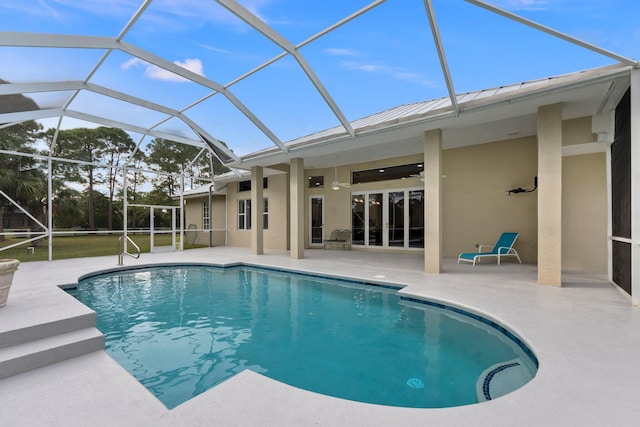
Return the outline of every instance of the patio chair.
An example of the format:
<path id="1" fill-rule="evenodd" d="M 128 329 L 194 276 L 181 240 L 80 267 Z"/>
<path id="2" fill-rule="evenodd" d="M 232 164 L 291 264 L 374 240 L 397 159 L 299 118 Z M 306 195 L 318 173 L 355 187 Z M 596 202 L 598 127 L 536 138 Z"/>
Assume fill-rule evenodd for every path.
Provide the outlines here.
<path id="1" fill-rule="evenodd" d="M 516 257 L 519 263 L 522 264 L 521 260 L 517 252 L 513 247 L 519 233 L 515 232 L 504 232 L 493 247 L 486 245 L 480 245 L 477 252 L 465 253 L 461 253 L 458 258 L 458 264 L 460 261 L 471 262 L 475 265 L 480 258 L 491 257 L 497 257 L 497 265 L 500 265 L 502 257 L 512 256 Z M 491 248 L 491 250 L 483 251 L 486 248 Z"/>
<path id="2" fill-rule="evenodd" d="M 351 230 L 337 229 L 332 231 L 329 237 L 324 239 L 323 245 L 323 249 L 332 248 L 335 246 L 342 246 L 346 250 L 351 250 Z"/>

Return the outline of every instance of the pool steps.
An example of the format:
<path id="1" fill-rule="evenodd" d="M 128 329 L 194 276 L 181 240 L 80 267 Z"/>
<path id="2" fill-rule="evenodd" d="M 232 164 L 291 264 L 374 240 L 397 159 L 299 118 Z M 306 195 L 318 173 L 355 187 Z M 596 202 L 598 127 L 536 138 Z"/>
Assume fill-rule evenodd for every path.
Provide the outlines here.
<path id="1" fill-rule="evenodd" d="M 535 375 L 531 367 L 527 367 L 523 360 L 519 359 L 515 359 L 496 364 L 485 370 L 480 376 L 476 384 L 476 397 L 478 402 L 482 402 L 494 399 L 500 397 L 521 387 L 530 381 Z"/>
<path id="2" fill-rule="evenodd" d="M 5 332 L 0 332 L 0 380 L 26 371 L 46 366 L 95 351 L 104 349 L 104 335 L 95 328 L 95 313 L 89 313 L 65 319 L 48 321 Z"/>

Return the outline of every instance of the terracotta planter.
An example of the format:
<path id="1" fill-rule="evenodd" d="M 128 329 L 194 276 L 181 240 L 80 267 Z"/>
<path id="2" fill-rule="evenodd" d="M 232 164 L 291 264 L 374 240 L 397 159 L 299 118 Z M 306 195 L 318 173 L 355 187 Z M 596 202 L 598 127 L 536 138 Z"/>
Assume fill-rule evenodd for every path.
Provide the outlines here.
<path id="1" fill-rule="evenodd" d="M 12 282 L 14 273 L 18 268 L 20 261 L 15 259 L 0 259 L 0 308 L 6 304 Z"/>

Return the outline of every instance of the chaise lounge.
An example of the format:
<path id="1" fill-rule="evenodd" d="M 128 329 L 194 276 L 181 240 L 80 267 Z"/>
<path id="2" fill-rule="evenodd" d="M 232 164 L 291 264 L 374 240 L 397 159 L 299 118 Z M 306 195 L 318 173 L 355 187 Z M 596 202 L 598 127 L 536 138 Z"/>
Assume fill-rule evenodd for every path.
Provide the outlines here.
<path id="1" fill-rule="evenodd" d="M 493 247 L 486 245 L 480 245 L 477 252 L 465 253 L 461 253 L 458 258 L 458 264 L 460 261 L 471 262 L 475 265 L 480 258 L 493 257 L 497 257 L 497 265 L 500 265 L 501 261 L 501 257 L 512 256 L 516 257 L 519 263 L 522 264 L 521 260 L 517 252 L 513 247 L 519 233 L 515 232 L 504 232 Z M 491 248 L 491 250 L 483 252 L 483 248 Z"/>

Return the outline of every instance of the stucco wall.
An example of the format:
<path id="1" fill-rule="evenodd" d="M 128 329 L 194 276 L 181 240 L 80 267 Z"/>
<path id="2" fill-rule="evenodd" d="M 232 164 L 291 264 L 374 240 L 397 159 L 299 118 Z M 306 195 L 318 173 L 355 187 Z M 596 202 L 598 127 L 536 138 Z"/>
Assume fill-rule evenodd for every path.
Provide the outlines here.
<path id="1" fill-rule="evenodd" d="M 607 209 L 606 176 L 606 158 L 605 153 L 596 153 L 563 158 L 562 230 L 562 270 L 575 270 L 580 271 L 607 272 Z"/>
<path id="2" fill-rule="evenodd" d="M 570 120 L 564 120 L 562 124 L 562 132 L 563 138 L 562 145 L 564 146 L 588 143 L 596 141 L 596 136 L 592 133 L 591 126 L 591 117 L 584 117 Z"/>
<path id="3" fill-rule="evenodd" d="M 199 197 L 190 198 L 186 200 L 185 211 L 185 230 L 187 233 L 185 242 L 208 246 L 210 243 L 209 231 L 203 231 L 203 203 L 209 200 L 208 195 Z M 224 196 L 217 195 L 212 197 L 212 208 L 210 211 L 213 231 L 211 233 L 211 246 L 221 246 L 225 245 L 225 216 L 226 204 Z M 195 241 L 193 234 L 188 230 L 191 224 L 195 225 L 197 230 L 195 233 Z"/>
<path id="4" fill-rule="evenodd" d="M 288 250 L 288 220 L 289 216 L 288 189 L 288 173 L 268 176 L 268 188 L 263 190 L 263 197 L 268 198 L 269 208 L 268 223 L 268 229 L 264 231 L 264 249 Z M 227 185 L 227 246 L 251 247 L 251 230 L 238 230 L 238 200 L 251 199 L 251 191 L 238 192 L 237 183 L 232 182 Z"/>
<path id="5" fill-rule="evenodd" d="M 524 262 L 535 263 L 537 258 L 537 192 L 507 195 L 507 191 L 519 187 L 532 189 L 537 171 L 537 139 L 533 137 L 471 146 L 443 151 L 443 204 L 443 256 L 456 256 L 461 252 L 474 252 L 476 244 L 493 245 L 503 231 L 520 232 L 515 247 Z"/>

